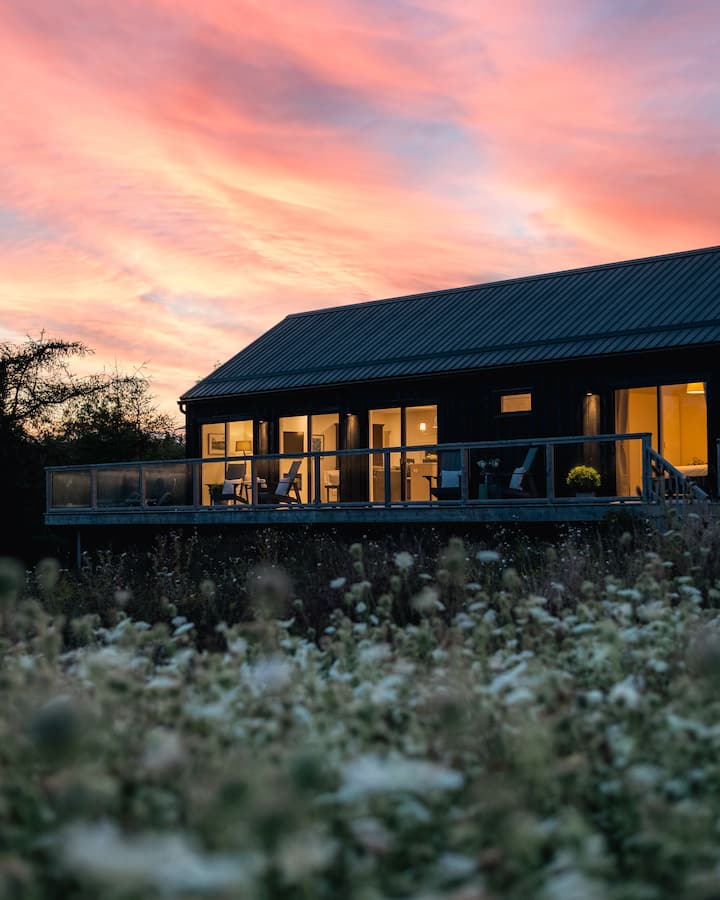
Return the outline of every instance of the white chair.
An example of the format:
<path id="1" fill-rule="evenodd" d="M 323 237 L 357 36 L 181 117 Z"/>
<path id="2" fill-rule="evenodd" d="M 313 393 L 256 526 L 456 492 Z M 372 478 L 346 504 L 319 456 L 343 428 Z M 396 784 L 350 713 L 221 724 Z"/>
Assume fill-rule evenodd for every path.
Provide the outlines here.
<path id="1" fill-rule="evenodd" d="M 326 491 L 327 502 L 330 503 L 330 492 L 335 490 L 335 498 L 339 503 L 340 469 L 331 469 L 326 471 L 323 485 Z"/>

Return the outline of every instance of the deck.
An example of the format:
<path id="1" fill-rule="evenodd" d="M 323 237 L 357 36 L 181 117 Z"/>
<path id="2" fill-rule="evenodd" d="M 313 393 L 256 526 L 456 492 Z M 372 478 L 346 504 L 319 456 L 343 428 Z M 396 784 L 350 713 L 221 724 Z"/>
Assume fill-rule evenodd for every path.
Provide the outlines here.
<path id="1" fill-rule="evenodd" d="M 48 468 L 46 525 L 83 528 L 104 526 L 217 527 L 362 524 L 525 523 L 599 522 L 620 512 L 650 519 L 662 516 L 668 502 L 684 506 L 709 498 L 705 492 L 651 449 L 649 433 L 535 439 L 531 441 L 479 442 L 282 454 L 140 462 Z M 605 490 L 596 496 L 575 496 L 564 481 L 569 465 L 590 461 L 602 470 Z M 300 471 L 301 491 L 282 502 L 266 487 L 294 464 Z M 229 500 L 212 492 L 237 462 L 245 473 L 240 497 Z M 455 466 L 453 488 L 445 492 L 435 490 L 449 466 Z M 508 484 L 521 484 L 522 461 L 534 461 L 521 490 L 507 491 Z M 504 461 L 504 468 L 488 473 L 484 465 L 491 458 Z M 634 474 L 621 480 L 614 474 L 616 464 Z M 340 483 L 328 490 L 328 471 L 336 472 Z M 625 492 L 609 493 L 607 485 L 626 485 Z"/>

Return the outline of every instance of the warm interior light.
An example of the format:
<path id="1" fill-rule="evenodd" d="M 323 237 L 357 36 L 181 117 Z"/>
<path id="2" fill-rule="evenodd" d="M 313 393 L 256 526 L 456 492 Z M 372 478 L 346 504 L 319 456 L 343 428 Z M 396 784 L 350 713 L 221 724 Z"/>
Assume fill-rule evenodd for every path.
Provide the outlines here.
<path id="1" fill-rule="evenodd" d="M 251 450 L 252 446 L 251 441 L 247 440 L 235 440 L 235 452 L 239 452 L 246 453 Z"/>
<path id="2" fill-rule="evenodd" d="M 705 394 L 705 387 L 704 382 L 693 382 L 687 384 L 686 391 L 689 394 Z"/>
<path id="3" fill-rule="evenodd" d="M 425 432 L 427 430 L 427 426 L 426 422 L 423 421 L 419 423 L 419 429 L 421 432 Z"/>

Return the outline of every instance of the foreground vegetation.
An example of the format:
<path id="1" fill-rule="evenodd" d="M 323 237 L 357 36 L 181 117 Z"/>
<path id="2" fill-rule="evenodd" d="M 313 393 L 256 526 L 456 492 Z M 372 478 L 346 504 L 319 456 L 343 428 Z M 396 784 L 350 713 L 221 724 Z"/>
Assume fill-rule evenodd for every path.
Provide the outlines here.
<path id="1" fill-rule="evenodd" d="M 253 553 L 226 559 L 214 572 L 194 542 L 171 538 L 140 560 L 125 555 L 90 558 L 78 580 L 47 559 L 30 575 L 6 558 L 0 567 L 0 684 L 0 898 L 333 898 L 453 900 L 688 897 L 709 900 L 720 895 L 720 527 L 695 514 L 655 532 L 570 533 L 550 544 L 497 533 L 483 540 L 452 538 L 434 554 L 417 540 L 305 543 L 300 567 L 279 540 L 265 534 Z"/>

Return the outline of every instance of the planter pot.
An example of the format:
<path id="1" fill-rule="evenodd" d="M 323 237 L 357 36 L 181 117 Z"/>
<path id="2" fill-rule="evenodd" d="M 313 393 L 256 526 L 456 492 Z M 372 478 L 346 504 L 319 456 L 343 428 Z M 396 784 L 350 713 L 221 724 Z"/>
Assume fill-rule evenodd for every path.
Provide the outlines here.
<path id="1" fill-rule="evenodd" d="M 596 495 L 594 491 L 576 491 L 575 496 L 577 498 L 583 499 L 594 498 Z"/>

